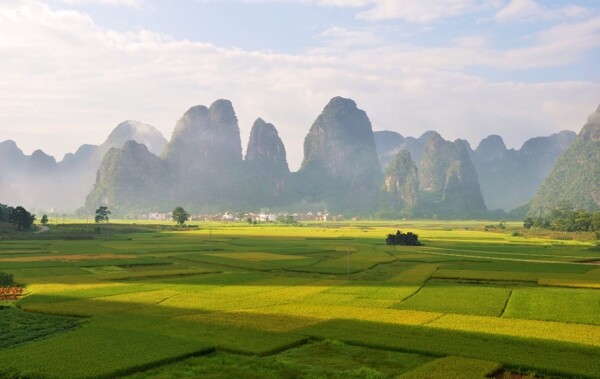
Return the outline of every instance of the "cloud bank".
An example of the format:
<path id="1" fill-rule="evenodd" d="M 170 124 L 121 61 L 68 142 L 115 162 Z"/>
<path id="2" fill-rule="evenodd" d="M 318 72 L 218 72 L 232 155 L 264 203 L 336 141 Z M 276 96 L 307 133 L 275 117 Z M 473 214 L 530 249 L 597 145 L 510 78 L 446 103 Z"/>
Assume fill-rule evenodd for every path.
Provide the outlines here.
<path id="1" fill-rule="evenodd" d="M 408 43 L 386 42 L 372 30 L 334 27 L 321 32 L 321 44 L 298 54 L 227 49 L 207 43 L 180 39 L 142 28 L 121 32 L 101 27 L 88 15 L 80 11 L 54 9 L 40 0 L 0 2 L 0 55 L 0 140 L 15 139 L 28 153 L 39 147 L 59 158 L 84 143 L 100 143 L 120 121 L 135 119 L 155 125 L 169 138 L 177 119 L 190 107 L 197 104 L 209 104 L 219 97 L 232 100 L 240 121 L 244 144 L 254 119 L 261 117 L 276 125 L 286 146 L 291 167 L 297 169 L 302 158 L 302 142 L 311 124 L 330 98 L 339 95 L 353 98 L 369 115 L 375 129 L 391 129 L 406 135 L 417 135 L 434 128 L 447 138 L 467 138 L 473 145 L 489 134 L 501 134 L 510 146 L 517 146 L 532 136 L 549 134 L 562 129 L 578 130 L 600 99 L 600 83 L 584 80 L 521 82 L 512 80 L 493 81 L 468 73 L 473 66 L 497 71 L 550 69 L 575 62 L 600 45 L 600 17 L 591 16 L 575 20 L 559 20 L 543 31 L 530 35 L 523 46 L 504 49 L 493 48 L 484 36 L 465 35 L 446 46 L 425 47 Z M 482 7 L 501 9 L 496 2 L 458 0 L 407 2 L 405 7 L 396 6 L 403 1 L 355 0 L 351 1 L 319 0 L 322 6 L 356 6 L 357 16 L 374 20 L 394 16 L 418 23 L 476 11 Z M 145 5 L 135 0 L 95 0 L 107 4 Z"/>

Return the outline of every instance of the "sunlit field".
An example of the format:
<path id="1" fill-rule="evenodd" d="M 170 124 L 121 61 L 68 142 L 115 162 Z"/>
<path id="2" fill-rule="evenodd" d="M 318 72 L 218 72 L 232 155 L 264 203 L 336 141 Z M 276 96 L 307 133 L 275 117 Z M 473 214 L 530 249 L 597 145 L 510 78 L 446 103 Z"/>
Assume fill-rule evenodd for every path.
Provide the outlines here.
<path id="1" fill-rule="evenodd" d="M 0 377 L 28 378 L 195 378 L 320 378 L 481 378 L 518 373 L 541 377 L 600 378 L 600 251 L 591 240 L 578 235 L 534 236 L 509 223 L 505 230 L 478 222 L 409 221 L 399 222 L 354 221 L 290 226 L 236 223 L 191 223 L 187 228 L 161 227 L 159 222 L 124 221 L 98 226 L 65 219 L 65 224 L 50 224 L 50 230 L 28 238 L 0 239 L 0 272 L 12 273 L 25 292 L 18 301 L 0 301 Z M 385 246 L 385 235 L 398 229 L 418 234 L 423 246 Z"/>

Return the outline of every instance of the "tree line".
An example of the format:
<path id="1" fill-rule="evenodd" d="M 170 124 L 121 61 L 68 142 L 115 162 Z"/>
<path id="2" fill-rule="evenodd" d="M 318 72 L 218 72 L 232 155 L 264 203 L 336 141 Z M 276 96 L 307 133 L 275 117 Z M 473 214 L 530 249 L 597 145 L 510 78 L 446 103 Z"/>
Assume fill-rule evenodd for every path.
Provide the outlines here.
<path id="1" fill-rule="evenodd" d="M 561 203 L 547 215 L 535 217 L 529 217 L 524 220 L 524 226 L 526 229 L 535 228 L 550 229 L 559 231 L 574 232 L 580 231 L 587 232 L 595 232 L 600 233 L 600 211 L 591 212 L 581 209 L 574 209 L 569 203 Z"/>

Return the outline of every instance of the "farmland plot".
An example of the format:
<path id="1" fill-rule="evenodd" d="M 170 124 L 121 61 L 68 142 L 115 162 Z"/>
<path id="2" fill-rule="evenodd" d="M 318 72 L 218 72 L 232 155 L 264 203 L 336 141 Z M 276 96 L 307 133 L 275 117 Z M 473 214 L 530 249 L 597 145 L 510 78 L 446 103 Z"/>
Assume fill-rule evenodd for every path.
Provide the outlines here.
<path id="1" fill-rule="evenodd" d="M 128 232 L 110 239 L 26 241 L 0 241 L 0 271 L 13 273 L 25 296 L 0 312 L 0 376 L 55 378 L 111 378 L 131 374 L 133 378 L 238 377 L 362 378 L 421 377 L 481 377 L 498 371 L 536 373 L 542 376 L 600 378 L 600 367 L 595 363 L 600 355 L 599 268 L 588 263 L 599 255 L 582 242 L 519 238 L 507 234 L 483 231 L 475 224 L 414 222 L 407 228 L 423 237 L 425 247 L 393 247 L 384 245 L 383 236 L 399 227 L 385 222 L 296 227 L 211 224 L 210 229 L 141 233 Z"/>

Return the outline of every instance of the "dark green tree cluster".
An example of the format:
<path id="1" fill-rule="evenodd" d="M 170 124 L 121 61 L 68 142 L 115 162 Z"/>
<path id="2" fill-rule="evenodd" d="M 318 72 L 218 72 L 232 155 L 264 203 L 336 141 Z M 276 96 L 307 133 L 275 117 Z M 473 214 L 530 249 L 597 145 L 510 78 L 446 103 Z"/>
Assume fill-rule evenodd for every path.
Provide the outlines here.
<path id="1" fill-rule="evenodd" d="M 14 278 L 12 274 L 3 272 L 0 272 L 0 287 L 8 287 L 14 285 Z"/>
<path id="2" fill-rule="evenodd" d="M 386 241 L 386 245 L 392 245 L 415 246 L 422 246 L 418 239 L 418 235 L 411 232 L 403 233 L 398 230 L 395 234 L 388 234 Z"/>
<path id="3" fill-rule="evenodd" d="M 179 206 L 173 210 L 172 215 L 172 219 L 180 226 L 184 226 L 185 222 L 189 220 L 190 215 L 183 207 Z"/>
<path id="4" fill-rule="evenodd" d="M 18 230 L 23 230 L 30 229 L 33 224 L 35 220 L 35 216 L 29 212 L 22 206 L 13 207 L 2 204 L 0 204 L 0 222 L 7 222 L 16 225 Z"/>
<path id="5" fill-rule="evenodd" d="M 103 222 L 108 223 L 111 212 L 108 208 L 107 206 L 100 206 L 97 210 L 96 208 L 95 217 L 95 222 L 97 223 L 101 223 Z"/>
<path id="6" fill-rule="evenodd" d="M 588 232 L 600 232 L 600 211 L 592 212 L 580 209 L 574 209 L 569 203 L 562 203 L 552 210 L 548 216 L 529 217 L 524 220 L 524 227 L 528 229 L 533 228 L 531 227 L 571 232 L 581 231 Z"/>

